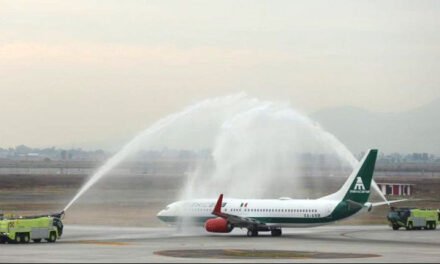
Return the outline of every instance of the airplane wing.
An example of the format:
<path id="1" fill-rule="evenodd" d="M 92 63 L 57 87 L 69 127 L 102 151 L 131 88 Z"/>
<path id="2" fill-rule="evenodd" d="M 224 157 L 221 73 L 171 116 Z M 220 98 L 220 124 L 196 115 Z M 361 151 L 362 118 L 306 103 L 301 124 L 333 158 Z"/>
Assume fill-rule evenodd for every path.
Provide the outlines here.
<path id="1" fill-rule="evenodd" d="M 223 198 L 223 194 L 222 193 L 219 197 L 212 214 L 225 219 L 232 224 L 237 227 L 261 226 L 266 226 L 265 224 L 258 221 L 252 218 L 243 217 L 236 215 L 225 213 L 221 211 Z"/>

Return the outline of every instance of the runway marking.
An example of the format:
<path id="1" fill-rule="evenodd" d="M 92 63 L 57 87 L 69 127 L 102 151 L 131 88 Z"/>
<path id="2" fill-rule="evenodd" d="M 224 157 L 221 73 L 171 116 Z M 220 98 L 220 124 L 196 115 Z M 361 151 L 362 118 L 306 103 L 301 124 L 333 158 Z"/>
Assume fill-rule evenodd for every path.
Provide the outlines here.
<path id="1" fill-rule="evenodd" d="M 234 249 L 212 250 L 193 249 L 195 250 L 167 250 L 154 252 L 155 255 L 180 258 L 195 258 L 218 259 L 332 259 L 355 258 L 364 258 L 381 257 L 381 255 L 373 254 L 340 253 L 326 252 L 293 251 L 281 250 L 250 250 Z"/>
<path id="2" fill-rule="evenodd" d="M 63 243 L 82 244 L 90 244 L 104 246 L 127 246 L 131 244 L 126 242 L 107 241 L 89 240 L 80 240 L 78 241 L 71 241 L 61 242 Z"/>
<path id="3" fill-rule="evenodd" d="M 348 231 L 340 234 L 340 236 L 354 241 L 358 241 L 368 243 L 374 243 L 391 244 L 395 245 L 396 244 L 406 245 L 410 244 L 413 246 L 433 246 L 438 247 L 440 244 L 435 242 L 417 241 L 418 242 L 404 240 L 390 239 L 378 239 L 366 237 L 358 237 L 354 234 L 364 233 L 366 232 L 370 232 L 372 231 L 358 230 L 356 231 Z M 394 233 L 401 232 L 407 232 L 405 231 L 393 231 Z"/>

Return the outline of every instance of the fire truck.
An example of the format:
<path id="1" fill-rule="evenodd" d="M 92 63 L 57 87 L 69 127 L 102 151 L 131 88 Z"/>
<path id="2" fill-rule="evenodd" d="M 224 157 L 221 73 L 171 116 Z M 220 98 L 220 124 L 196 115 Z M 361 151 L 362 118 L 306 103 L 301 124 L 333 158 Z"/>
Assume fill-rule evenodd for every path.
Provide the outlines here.
<path id="1" fill-rule="evenodd" d="M 398 230 L 400 228 L 406 228 L 406 230 L 419 230 L 423 229 L 428 230 L 435 230 L 440 220 L 440 215 L 439 210 L 426 209 L 404 208 L 391 208 L 390 212 L 389 212 L 387 217 L 389 224 L 394 230 Z"/>
<path id="2" fill-rule="evenodd" d="M 50 215 L 43 215 L 23 217 L 5 217 L 0 214 L 0 243 L 29 243 L 31 240 L 35 243 L 40 243 L 43 239 L 50 243 L 53 243 L 62 236 L 63 230 L 63 224 L 61 220 L 64 214 L 64 212 Z"/>

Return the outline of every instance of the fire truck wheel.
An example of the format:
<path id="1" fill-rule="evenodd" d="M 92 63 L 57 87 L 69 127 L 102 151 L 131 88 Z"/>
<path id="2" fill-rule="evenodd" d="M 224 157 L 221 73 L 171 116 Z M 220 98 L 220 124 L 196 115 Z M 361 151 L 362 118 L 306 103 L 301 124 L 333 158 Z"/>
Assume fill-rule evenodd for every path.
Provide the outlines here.
<path id="1" fill-rule="evenodd" d="M 18 243 L 17 244 L 22 242 L 22 238 L 21 234 L 16 234 L 15 238 L 14 243 Z"/>
<path id="2" fill-rule="evenodd" d="M 56 242 L 56 234 L 55 232 L 51 232 L 49 238 L 46 240 L 50 243 L 52 243 Z"/>
<path id="3" fill-rule="evenodd" d="M 29 243 L 30 241 L 30 235 L 27 233 L 26 233 L 22 235 L 22 243 Z"/>

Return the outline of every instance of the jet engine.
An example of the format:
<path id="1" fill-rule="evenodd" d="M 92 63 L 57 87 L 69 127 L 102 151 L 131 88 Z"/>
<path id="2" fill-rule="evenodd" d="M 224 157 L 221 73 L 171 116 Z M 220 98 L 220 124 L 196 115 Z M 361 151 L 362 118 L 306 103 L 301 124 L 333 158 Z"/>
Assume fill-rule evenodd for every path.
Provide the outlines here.
<path id="1" fill-rule="evenodd" d="M 205 228 L 208 232 L 219 233 L 228 233 L 232 231 L 234 227 L 232 227 L 234 226 L 225 219 L 220 217 L 216 218 L 207 220 L 205 223 Z"/>

